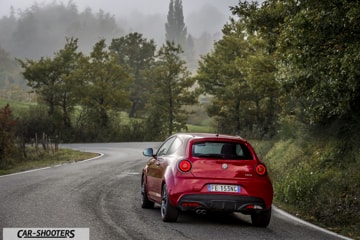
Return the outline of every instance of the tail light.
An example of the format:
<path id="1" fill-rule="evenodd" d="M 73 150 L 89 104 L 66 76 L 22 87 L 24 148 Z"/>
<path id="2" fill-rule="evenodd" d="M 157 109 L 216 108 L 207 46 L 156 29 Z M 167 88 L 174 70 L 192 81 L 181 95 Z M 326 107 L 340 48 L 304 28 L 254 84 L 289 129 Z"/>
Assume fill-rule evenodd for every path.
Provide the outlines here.
<path id="1" fill-rule="evenodd" d="M 245 207 L 248 209 L 263 209 L 263 207 L 259 205 L 249 205 Z"/>
<path id="2" fill-rule="evenodd" d="M 266 175 L 267 171 L 266 166 L 263 164 L 259 164 L 255 167 L 255 171 L 259 176 L 263 176 Z"/>
<path id="3" fill-rule="evenodd" d="M 185 159 L 183 160 L 182 160 L 178 163 L 178 167 L 180 171 L 185 172 L 189 172 L 191 170 L 192 166 L 191 162 L 189 160 Z"/>

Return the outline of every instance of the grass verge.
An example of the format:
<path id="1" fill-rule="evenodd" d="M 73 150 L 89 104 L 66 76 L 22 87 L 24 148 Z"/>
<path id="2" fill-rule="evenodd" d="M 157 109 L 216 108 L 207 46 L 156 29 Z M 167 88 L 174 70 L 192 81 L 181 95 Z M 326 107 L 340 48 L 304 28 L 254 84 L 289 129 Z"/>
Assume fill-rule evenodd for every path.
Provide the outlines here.
<path id="1" fill-rule="evenodd" d="M 270 176 L 273 182 L 274 188 L 274 204 L 278 207 L 302 219 L 342 235 L 355 239 L 360 239 L 360 174 L 359 176 L 360 166 L 359 149 L 356 145 L 349 147 L 348 142 L 342 142 L 338 139 L 334 138 L 327 138 L 325 139 L 318 138 L 305 141 L 302 139 L 294 139 L 282 140 L 274 142 L 270 148 L 268 142 L 256 142 L 253 145 L 256 151 L 261 152 L 262 158 L 268 167 Z"/>
<path id="2" fill-rule="evenodd" d="M 57 165 L 62 164 L 75 162 L 79 161 L 84 160 L 98 156 L 99 154 L 95 153 L 83 152 L 75 150 L 69 149 L 59 149 L 53 152 L 51 151 L 43 151 L 35 150 L 35 148 L 27 148 L 27 153 L 28 157 L 24 160 L 18 160 L 21 158 L 12 158 L 7 160 L 6 167 L 0 167 L 0 175 L 4 175 L 13 173 L 35 169 L 44 167 Z"/>

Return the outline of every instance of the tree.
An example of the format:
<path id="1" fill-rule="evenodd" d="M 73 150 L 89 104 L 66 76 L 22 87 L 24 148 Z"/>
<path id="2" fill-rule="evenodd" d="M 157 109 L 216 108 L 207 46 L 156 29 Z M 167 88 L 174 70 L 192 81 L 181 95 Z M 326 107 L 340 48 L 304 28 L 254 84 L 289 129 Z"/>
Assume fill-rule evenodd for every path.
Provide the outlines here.
<path id="1" fill-rule="evenodd" d="M 196 78 L 203 92 L 213 97 L 212 104 L 208 109 L 208 115 L 217 117 L 219 125 L 221 131 L 229 134 L 246 134 L 252 137 L 262 137 L 271 135 L 275 132 L 273 124 L 276 120 L 276 106 L 275 101 L 277 90 L 277 84 L 273 76 L 275 69 L 271 58 L 265 48 L 265 43 L 260 37 L 253 33 L 246 32 L 243 22 L 233 20 L 224 26 L 222 39 L 215 43 L 214 51 L 202 57 Z"/>
<path id="2" fill-rule="evenodd" d="M 256 33 L 262 36 L 262 38 L 267 40 L 268 46 L 268 51 L 272 54 L 277 48 L 277 44 L 278 38 L 281 33 L 282 25 L 286 18 L 293 15 L 297 10 L 297 5 L 295 1 L 289 0 L 282 1 L 274 0 L 267 0 L 262 3 L 261 7 L 259 7 L 259 3 L 256 1 L 252 1 L 250 4 L 249 1 L 241 1 L 237 6 L 231 7 L 232 13 L 238 17 L 242 21 L 247 32 Z"/>
<path id="3" fill-rule="evenodd" d="M 52 60 L 49 58 L 42 58 L 38 61 L 32 60 L 27 59 L 26 61 L 20 60 L 19 61 L 23 69 L 24 69 L 23 74 L 25 78 L 28 82 L 28 86 L 32 88 L 39 97 L 40 101 L 46 104 L 48 108 L 48 115 L 53 115 L 55 111 L 56 100 L 55 100 L 58 90 L 59 74 L 56 67 L 52 64 Z"/>
<path id="4" fill-rule="evenodd" d="M 247 36 L 247 40 L 248 46 L 246 50 L 246 58 L 237 58 L 236 63 L 239 70 L 242 74 L 248 85 L 250 93 L 249 99 L 252 103 L 250 108 L 248 108 L 247 114 L 254 117 L 253 123 L 256 128 L 252 131 L 257 135 L 254 137 L 271 137 L 276 134 L 278 117 L 280 112 L 280 87 L 275 77 L 277 69 L 275 63 L 273 55 L 268 52 L 268 43 L 256 34 Z"/>
<path id="5" fill-rule="evenodd" d="M 124 110 L 129 106 L 129 86 L 133 80 L 126 71 L 125 68 L 118 64 L 118 60 L 116 55 L 106 50 L 105 38 L 95 44 L 92 51 L 89 56 L 81 58 L 79 68 L 74 72 L 72 76 L 76 81 L 75 89 L 76 95 L 80 98 L 79 102 L 83 108 L 81 116 L 84 114 L 87 116 L 85 120 L 87 126 L 93 129 L 105 129 L 110 127 L 110 112 Z"/>
<path id="6" fill-rule="evenodd" d="M 180 0 L 170 0 L 169 9 L 167 17 L 167 23 L 165 24 L 166 36 L 166 40 L 180 45 L 183 51 L 183 54 L 186 59 L 188 66 L 192 69 L 196 69 L 195 58 L 195 46 L 194 41 L 192 36 L 187 34 L 187 29 L 184 21 L 182 1 Z"/>
<path id="7" fill-rule="evenodd" d="M 186 121 L 189 113 L 186 109 L 185 106 L 197 103 L 197 96 L 196 92 L 191 90 L 194 84 L 194 79 L 190 77 L 190 73 L 187 69 L 185 62 L 180 57 L 181 51 L 181 47 L 176 45 L 172 42 L 167 41 L 159 50 L 157 56 L 157 60 L 152 70 L 147 74 L 152 83 L 152 93 L 150 97 L 148 106 L 149 112 L 146 123 L 148 127 L 146 128 L 153 131 L 148 133 L 149 135 L 149 139 L 161 139 L 175 132 L 184 129 L 186 130 Z"/>
<path id="8" fill-rule="evenodd" d="M 360 37 L 360 2 L 333 0 L 331 1 L 305 1 L 300 4 L 296 13 L 284 22 L 282 33 L 279 38 L 279 46 L 278 53 L 281 58 L 279 62 L 282 66 L 279 79 L 289 96 L 295 97 L 305 107 L 303 109 L 309 124 L 330 124 L 337 120 L 351 121 L 358 125 L 360 118 L 360 109 L 359 105 L 360 99 L 360 84 L 358 80 L 360 76 L 358 68 L 360 61 L 358 53 L 360 49 L 359 45 Z"/>
<path id="9" fill-rule="evenodd" d="M 40 101 L 46 105 L 48 110 L 48 115 L 53 118 L 53 120 L 59 124 L 69 128 L 71 127 L 70 119 L 70 115 L 76 103 L 74 94 L 72 94 L 73 84 L 73 79 L 71 79 L 71 74 L 77 67 L 78 60 L 82 54 L 77 52 L 78 45 L 77 44 L 78 40 L 73 38 L 68 38 L 66 41 L 65 47 L 55 54 L 54 58 L 44 57 L 38 61 L 26 59 L 26 61 L 20 60 L 19 61 L 24 70 L 23 75 L 28 82 L 28 86 L 32 88 L 40 98 Z"/>
<path id="10" fill-rule="evenodd" d="M 357 53 L 359 49 L 360 29 L 360 3 L 356 1 L 339 0 L 323 1 L 287 1 L 267 0 L 259 9 L 255 3 L 239 3 L 239 6 L 233 8 L 233 12 L 246 21 L 246 26 L 256 31 L 268 41 L 269 50 L 276 56 L 277 79 L 286 94 L 284 104 L 285 114 L 297 113 L 297 119 L 307 125 L 312 126 L 329 126 L 337 122 L 344 122 L 340 124 L 347 130 L 357 126 L 360 118 L 360 109 L 358 103 L 360 99 L 359 90 L 360 85 L 358 80 L 360 72 L 358 71 L 359 57 Z"/>
<path id="11" fill-rule="evenodd" d="M 71 115 L 77 102 L 77 97 L 73 91 L 73 85 L 75 81 L 72 77 L 72 72 L 76 70 L 79 64 L 79 60 L 82 56 L 82 53 L 77 52 L 78 48 L 78 39 L 69 38 L 63 49 L 56 53 L 53 62 L 57 68 L 60 73 L 59 90 L 58 94 L 59 98 L 57 105 L 59 105 L 60 110 L 63 123 L 65 127 L 70 128 L 71 126 Z"/>
<path id="12" fill-rule="evenodd" d="M 181 49 L 185 49 L 186 45 L 187 33 L 187 29 L 185 25 L 183 13 L 182 1 L 180 0 L 170 0 L 169 9 L 167 17 L 167 23 L 165 24 L 166 36 L 166 40 L 178 44 L 183 48 Z"/>
<path id="13" fill-rule="evenodd" d="M 142 36 L 142 34 L 134 32 L 136 33 L 131 33 L 123 37 L 117 39 L 113 39 L 109 48 L 112 51 L 116 53 L 120 64 L 127 67 L 134 77 L 134 81 L 130 88 L 130 95 L 131 107 L 129 113 L 129 117 L 139 117 L 139 112 L 143 111 L 145 106 L 146 100 L 150 90 L 150 84 L 145 81 L 144 74 L 145 70 L 149 69 L 153 63 L 155 54 L 156 46 L 153 40 L 148 40 Z"/>
<path id="14" fill-rule="evenodd" d="M 237 58 L 242 56 L 246 43 L 244 39 L 244 34 L 240 32 L 236 32 L 237 36 L 224 35 L 223 39 L 215 43 L 214 51 L 204 56 L 199 63 L 199 67 L 196 79 L 203 92 L 212 96 L 212 103 L 208 108 L 208 113 L 210 117 L 217 116 L 220 130 L 225 133 L 240 134 L 240 130 L 243 128 L 242 124 L 247 124 L 242 120 L 245 114 L 243 105 L 248 97 L 248 87 L 243 76 L 237 67 L 235 61 Z"/>

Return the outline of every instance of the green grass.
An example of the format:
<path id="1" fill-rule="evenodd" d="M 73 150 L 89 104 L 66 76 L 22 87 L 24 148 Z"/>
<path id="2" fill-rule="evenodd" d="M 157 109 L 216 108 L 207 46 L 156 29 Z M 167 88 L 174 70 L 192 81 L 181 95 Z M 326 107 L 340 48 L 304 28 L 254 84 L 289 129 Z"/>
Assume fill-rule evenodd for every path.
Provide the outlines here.
<path id="1" fill-rule="evenodd" d="M 359 176 L 360 168 L 359 147 L 353 147 L 349 150 L 345 152 L 340 150 L 343 146 L 339 140 L 330 138 L 322 139 L 317 138 L 310 141 L 304 141 L 303 139 L 291 140 L 281 140 L 275 143 L 268 151 L 264 151 L 264 161 L 267 165 L 269 169 L 269 173 L 274 185 L 274 204 L 279 207 L 303 219 L 343 235 L 356 239 L 360 239 L 360 174 Z M 262 148 L 268 150 L 267 142 L 257 142 L 254 147 L 257 151 Z"/>
<path id="2" fill-rule="evenodd" d="M 260 140 L 248 139 L 248 141 L 252 146 L 260 159 L 264 159 L 267 154 L 273 147 L 275 143 L 275 142 L 270 140 L 266 141 Z"/>
<path id="3" fill-rule="evenodd" d="M 22 161 L 18 160 L 21 158 L 14 158 L 8 159 L 8 164 L 4 167 L 0 167 L 0 175 L 4 175 L 13 173 L 35 169 L 49 166 L 53 166 L 61 164 L 70 163 L 79 161 L 95 157 L 100 155 L 96 153 L 82 152 L 76 150 L 66 149 L 60 149 L 54 152 L 41 151 L 37 151 L 33 148 L 27 148 L 27 152 L 28 158 Z"/>
<path id="4" fill-rule="evenodd" d="M 8 100 L 0 99 L 0 107 L 1 109 L 5 107 L 8 103 L 10 107 L 10 108 L 16 116 L 17 113 L 20 113 L 27 110 L 32 106 L 36 105 L 36 103 L 31 103 L 19 102 L 11 100 Z"/>
<path id="5" fill-rule="evenodd" d="M 193 132 L 204 133 L 211 132 L 209 133 L 213 132 L 212 128 L 208 126 L 202 126 L 189 124 L 187 125 L 188 129 L 188 132 Z"/>

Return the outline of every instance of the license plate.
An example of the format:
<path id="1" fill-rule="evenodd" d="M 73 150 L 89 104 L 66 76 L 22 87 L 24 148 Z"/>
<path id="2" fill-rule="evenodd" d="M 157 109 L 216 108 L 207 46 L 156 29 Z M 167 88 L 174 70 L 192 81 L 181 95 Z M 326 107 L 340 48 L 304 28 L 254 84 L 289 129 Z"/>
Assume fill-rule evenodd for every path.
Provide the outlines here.
<path id="1" fill-rule="evenodd" d="M 211 192 L 240 192 L 241 190 L 240 186 L 234 185 L 225 185 L 213 184 L 209 184 L 208 187 L 208 191 Z"/>

